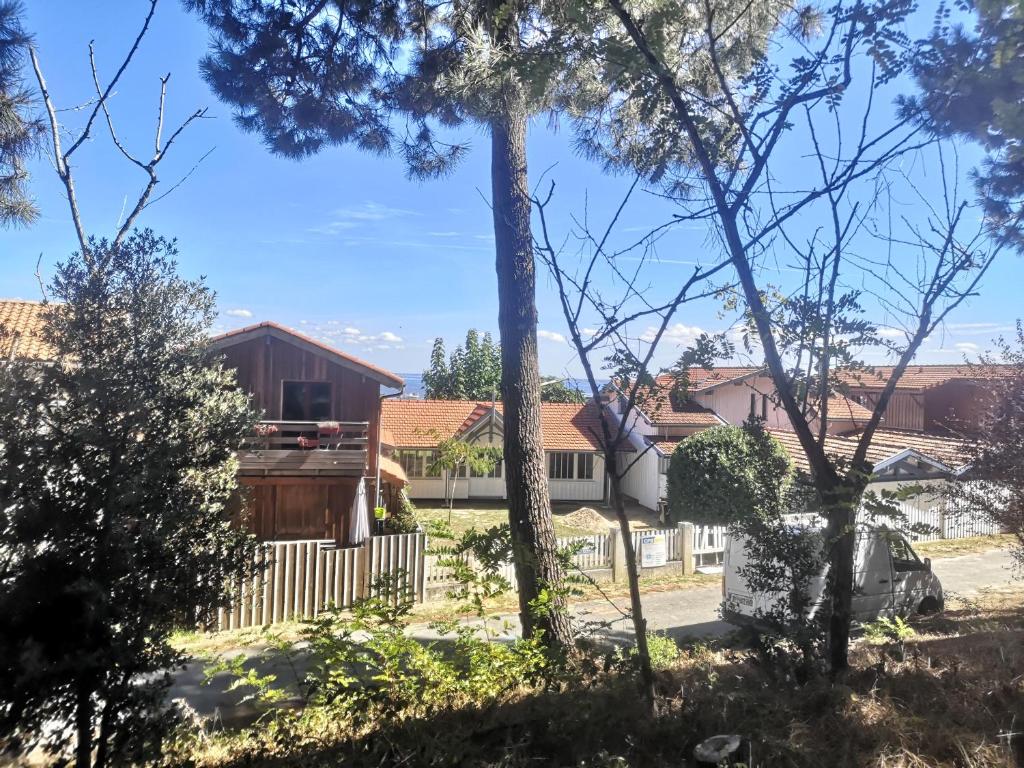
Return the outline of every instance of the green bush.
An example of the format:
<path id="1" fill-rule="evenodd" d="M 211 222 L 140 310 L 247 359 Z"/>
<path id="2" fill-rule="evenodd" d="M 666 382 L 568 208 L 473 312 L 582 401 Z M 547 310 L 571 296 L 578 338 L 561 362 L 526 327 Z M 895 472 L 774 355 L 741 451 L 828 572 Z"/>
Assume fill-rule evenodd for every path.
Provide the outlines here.
<path id="1" fill-rule="evenodd" d="M 387 524 L 390 531 L 394 533 L 413 533 L 419 528 L 416 516 L 416 508 L 409 498 L 405 488 L 399 492 L 399 503 L 397 511 L 393 515 L 389 517 Z"/>
<path id="2" fill-rule="evenodd" d="M 709 525 L 728 525 L 768 510 L 773 512 L 779 508 L 792 474 L 790 460 L 783 447 L 760 426 L 722 426 L 704 430 L 681 441 L 672 455 L 667 479 L 669 516 L 674 521 L 685 521 Z"/>

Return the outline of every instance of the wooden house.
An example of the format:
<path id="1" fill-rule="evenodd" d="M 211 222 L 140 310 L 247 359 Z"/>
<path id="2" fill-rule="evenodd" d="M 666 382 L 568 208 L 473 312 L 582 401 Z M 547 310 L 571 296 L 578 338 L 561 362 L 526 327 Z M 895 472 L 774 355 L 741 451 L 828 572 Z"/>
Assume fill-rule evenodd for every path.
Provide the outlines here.
<path id="1" fill-rule="evenodd" d="M 263 540 L 332 539 L 341 544 L 347 543 L 352 505 L 360 478 L 366 480 L 369 499 L 376 498 L 374 489 L 381 483 L 402 484 L 401 470 L 391 462 L 378 461 L 382 389 L 401 389 L 405 382 L 396 375 L 273 322 L 263 322 L 213 337 L 211 345 L 236 372 L 239 385 L 252 396 L 254 405 L 264 417 L 239 452 L 239 478 L 253 531 Z"/>

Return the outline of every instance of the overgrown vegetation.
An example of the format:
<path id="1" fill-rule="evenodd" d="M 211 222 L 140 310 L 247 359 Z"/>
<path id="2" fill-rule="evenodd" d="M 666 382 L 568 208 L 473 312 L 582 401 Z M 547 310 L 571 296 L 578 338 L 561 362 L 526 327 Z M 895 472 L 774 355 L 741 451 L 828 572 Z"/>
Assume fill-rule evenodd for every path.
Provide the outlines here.
<path id="1" fill-rule="evenodd" d="M 1024 716 L 1024 692 L 1018 683 L 1024 667 L 1024 593 L 1003 594 L 917 623 L 917 636 L 907 639 L 905 661 L 894 660 L 882 645 L 855 645 L 850 672 L 841 686 L 819 679 L 799 688 L 773 677 L 756 655 L 731 646 L 700 643 L 684 647 L 656 673 L 659 707 L 653 716 L 638 702 L 632 668 L 600 655 L 584 657 L 568 674 L 547 668 L 535 684 L 487 692 L 482 697 L 413 718 L 396 713 L 375 722 L 319 708 L 270 716 L 254 728 L 235 733 L 219 732 L 181 737 L 168 757 L 167 765 L 201 768 L 412 765 L 512 767 L 542 764 L 577 766 L 679 766 L 700 740 L 716 733 L 741 733 L 750 738 L 756 765 L 819 768 L 822 764 L 893 768 L 916 766 L 979 768 L 1008 764 L 1005 742 L 998 737 Z M 417 701 L 409 711 L 424 711 Z"/>
<path id="2" fill-rule="evenodd" d="M 247 397 L 234 385 L 234 375 L 209 354 L 207 334 L 215 316 L 214 296 L 202 282 L 185 280 L 175 272 L 176 245 L 147 231 L 128 236 L 121 244 L 92 239 L 87 254 L 76 253 L 56 269 L 43 335 L 56 354 L 52 365 L 13 363 L 0 366 L 0 653 L 0 742 L 18 754 L 38 743 L 58 751 L 74 741 L 78 768 L 140 761 L 159 749 L 161 737 L 170 723 L 164 698 L 170 673 L 184 658 L 168 642 L 176 627 L 207 622 L 226 599 L 227 577 L 247 573 L 255 540 L 232 522 L 229 502 L 237 486 L 234 449 L 256 421 Z"/>

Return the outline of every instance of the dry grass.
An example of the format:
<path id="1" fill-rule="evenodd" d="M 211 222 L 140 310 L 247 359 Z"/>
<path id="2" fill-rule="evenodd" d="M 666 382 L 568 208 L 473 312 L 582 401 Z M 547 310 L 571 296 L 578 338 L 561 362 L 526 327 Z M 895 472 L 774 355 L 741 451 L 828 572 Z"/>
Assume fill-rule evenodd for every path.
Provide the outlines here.
<path id="1" fill-rule="evenodd" d="M 613 511 L 599 502 L 585 502 L 579 503 L 557 502 L 552 504 L 552 515 L 556 536 L 580 536 L 607 532 L 609 528 L 617 525 Z M 474 500 L 469 502 L 456 502 L 450 518 L 452 529 L 457 535 L 472 528 L 482 530 L 508 522 L 508 508 L 506 502 L 495 502 L 491 503 Z M 424 501 L 417 504 L 416 517 L 422 523 L 435 520 L 449 522 L 449 509 L 441 503 Z M 659 527 L 656 514 L 638 505 L 632 505 L 626 510 L 632 528 Z M 595 509 L 602 519 L 586 525 L 573 524 L 573 519 L 570 514 L 584 507 Z"/>
<path id="2" fill-rule="evenodd" d="M 906 661 L 895 661 L 885 648 L 863 644 L 854 649 L 852 669 L 836 684 L 822 678 L 801 686 L 765 667 L 748 651 L 691 646 L 675 667 L 659 674 L 659 708 L 653 716 L 643 708 L 630 675 L 582 666 L 562 684 L 546 690 L 510 690 L 490 704 L 443 711 L 425 719 L 390 718 L 385 726 L 353 730 L 341 718 L 321 716 L 208 740 L 177 765 L 232 767 L 427 765 L 446 766 L 683 766 L 699 740 L 720 732 L 740 733 L 749 739 L 755 766 L 860 768 L 975 768 L 1012 765 L 998 735 L 1024 720 L 1024 590 L 992 592 L 917 624 L 919 635 L 907 644 Z"/>
<path id="3" fill-rule="evenodd" d="M 1010 548 L 1017 540 L 1013 534 L 1000 534 L 998 535 L 982 536 L 960 539 L 942 539 L 924 542 L 914 543 L 913 548 L 922 557 L 942 558 L 973 554 L 998 549 Z"/>

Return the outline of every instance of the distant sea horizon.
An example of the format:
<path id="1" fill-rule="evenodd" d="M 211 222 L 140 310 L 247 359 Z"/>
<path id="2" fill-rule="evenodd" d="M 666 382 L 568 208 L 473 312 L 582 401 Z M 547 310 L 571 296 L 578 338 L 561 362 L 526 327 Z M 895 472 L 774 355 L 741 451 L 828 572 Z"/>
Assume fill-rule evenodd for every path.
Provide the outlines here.
<path id="1" fill-rule="evenodd" d="M 422 373 L 398 373 L 407 383 L 402 397 L 423 398 L 425 394 Z M 585 379 L 567 378 L 564 383 L 570 387 L 575 387 L 587 395 L 589 395 L 589 384 Z M 601 382 L 602 386 L 606 382 Z"/>

